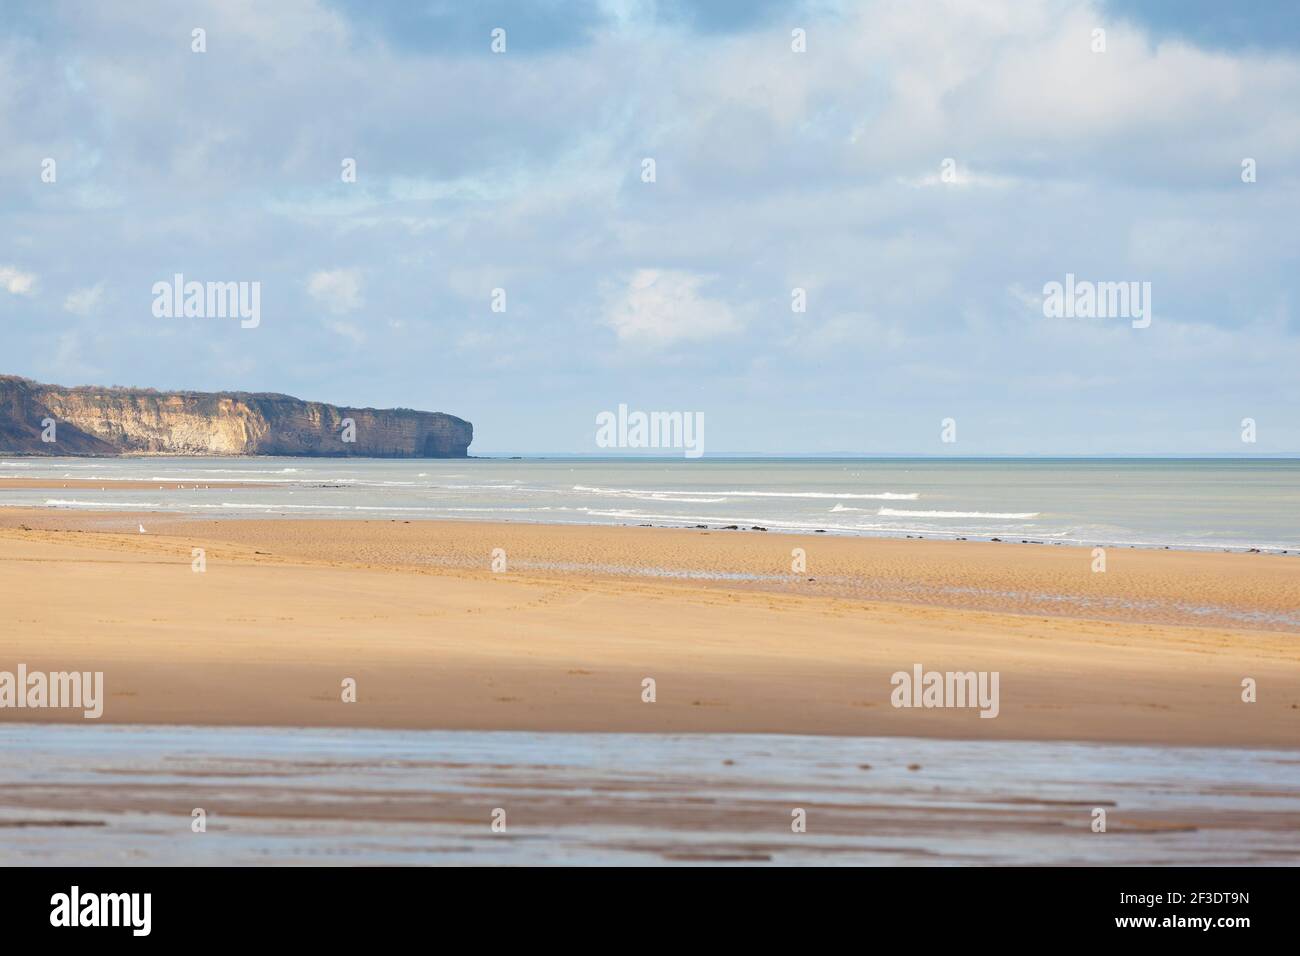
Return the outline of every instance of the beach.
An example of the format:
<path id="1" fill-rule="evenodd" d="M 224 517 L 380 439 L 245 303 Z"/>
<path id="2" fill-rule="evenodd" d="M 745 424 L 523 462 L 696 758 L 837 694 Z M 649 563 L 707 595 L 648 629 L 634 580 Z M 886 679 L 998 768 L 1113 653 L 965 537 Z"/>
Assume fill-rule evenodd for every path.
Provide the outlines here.
<path id="1" fill-rule="evenodd" d="M 897 924 L 1029 938 L 1048 919 L 1076 940 L 1091 930 L 1265 928 L 1280 916 L 1272 866 L 1300 866 L 1300 332 L 1294 222 L 1300 187 L 1300 4 L 995 1 L 395 3 L 54 3 L 5 4 L 0 127 L 7 135 L 0 299 L 0 866 L 160 867 L 154 874 L 25 873 L 13 929 L 98 928 L 167 939 L 271 925 L 300 946 L 315 931 L 338 946 L 334 921 L 309 918 L 325 883 L 309 873 L 158 875 L 174 866 L 972 866 L 961 879 L 866 873 L 867 896 Z M 365 872 L 332 888 L 368 942 L 427 925 L 427 892 Z M 619 926 L 660 923 L 663 905 L 648 897 Z"/>
<path id="2" fill-rule="evenodd" d="M 1300 762 L 1291 751 L 751 734 L 638 734 L 44 725 L 0 728 L 0 863 L 19 865 L 765 865 L 1285 865 L 1300 862 Z M 1094 830 L 1098 810 L 1106 812 L 1105 832 Z M 804 815 L 806 830 L 791 828 L 796 811 Z M 195 832 L 196 811 L 202 811 L 204 830 Z"/>
<path id="3" fill-rule="evenodd" d="M 163 513 L 0 510 L 0 663 L 49 670 L 103 671 L 107 698 L 100 723 L 648 733 L 755 733 L 1286 748 L 1300 743 L 1300 655 L 1291 618 L 1300 606 L 1300 559 L 1287 555 L 1111 549 L 1099 574 L 1090 549 L 1005 543 L 839 538 L 764 532 L 433 521 L 205 520 Z M 1000 672 L 1001 702 L 995 720 L 970 709 L 892 707 L 891 675 L 919 664 L 928 670 Z M 77 721 L 65 710 L 0 710 L 0 721 Z M 1255 703 L 1242 702 L 1242 682 L 1249 677 L 1259 689 Z M 341 686 L 355 679 L 356 702 L 343 702 Z M 793 550 L 803 549 L 805 571 L 792 572 Z M 645 679 L 654 680 L 655 702 L 642 701 Z M 497 548 L 505 570 L 491 570 Z"/>
<path id="4" fill-rule="evenodd" d="M 156 511 L 0 508 L 0 671 L 103 673 L 99 719 L 69 709 L 0 707 L 0 863 L 24 865 L 557 865 L 1283 865 L 1300 863 L 1300 655 L 1295 644 L 1300 558 L 1277 554 L 1108 548 L 1103 572 L 1092 549 L 1005 542 L 908 540 L 733 530 L 285 517 L 209 519 Z M 893 677 L 914 670 L 998 673 L 996 717 L 972 707 L 893 707 Z M 1242 701 L 1245 678 L 1258 688 L 1255 703 Z"/>

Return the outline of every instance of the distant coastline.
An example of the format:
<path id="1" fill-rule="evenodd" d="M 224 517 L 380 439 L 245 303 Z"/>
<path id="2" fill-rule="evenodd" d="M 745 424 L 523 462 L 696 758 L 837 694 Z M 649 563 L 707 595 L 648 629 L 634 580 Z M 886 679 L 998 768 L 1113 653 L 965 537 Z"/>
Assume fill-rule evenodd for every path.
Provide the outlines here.
<path id="1" fill-rule="evenodd" d="M 0 455 L 41 457 L 266 456 L 407 458 L 464 458 L 474 437 L 470 422 L 441 412 L 341 407 L 274 393 L 163 391 L 138 388 L 46 385 L 15 376 L 0 376 Z"/>

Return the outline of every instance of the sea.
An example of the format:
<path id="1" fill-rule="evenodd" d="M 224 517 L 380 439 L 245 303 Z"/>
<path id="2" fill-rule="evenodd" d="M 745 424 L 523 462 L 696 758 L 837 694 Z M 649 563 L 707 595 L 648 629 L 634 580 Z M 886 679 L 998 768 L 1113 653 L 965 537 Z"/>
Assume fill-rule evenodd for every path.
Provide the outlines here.
<path id="1" fill-rule="evenodd" d="M 684 527 L 760 527 L 776 532 L 903 537 L 1033 540 L 1048 543 L 1187 549 L 1294 551 L 1300 548 L 1300 459 L 1028 459 L 1020 458 L 744 459 L 540 458 L 382 459 L 141 457 L 109 459 L 0 458 L 0 477 L 176 482 L 197 485 L 199 490 L 0 489 L 0 507 L 162 511 L 203 516 L 439 519 Z M 201 487 L 211 482 L 242 482 L 253 487 L 216 489 Z"/>

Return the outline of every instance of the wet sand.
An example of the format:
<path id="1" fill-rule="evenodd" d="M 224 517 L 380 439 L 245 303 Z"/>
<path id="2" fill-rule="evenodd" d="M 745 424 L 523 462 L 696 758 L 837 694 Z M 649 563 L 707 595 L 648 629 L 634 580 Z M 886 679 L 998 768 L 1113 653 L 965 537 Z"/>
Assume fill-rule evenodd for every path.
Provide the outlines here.
<path id="1" fill-rule="evenodd" d="M 268 520 L 184 521 L 170 516 L 4 510 L 0 519 L 0 668 L 103 670 L 107 692 L 103 723 L 300 726 L 660 733 L 760 733 L 1293 747 L 1300 743 L 1300 646 L 1286 616 L 1300 608 L 1300 561 L 1287 556 L 1111 550 L 1105 574 L 1092 573 L 1089 549 L 656 529 L 427 522 Z M 918 663 L 928 670 L 1000 671 L 1002 701 L 997 719 L 981 719 L 974 709 L 894 709 L 889 675 Z M 0 709 L 0 721 L 69 721 L 68 711 Z M 1241 702 L 1241 682 L 1249 676 L 1259 685 L 1258 703 Z M 790 573 L 791 549 L 806 551 L 807 572 Z M 490 571 L 493 548 L 504 549 L 507 571 Z M 357 702 L 341 700 L 346 677 L 357 680 Z M 641 700 L 645 678 L 656 681 L 656 702 Z M 194 548 L 205 549 L 206 571 L 192 571 Z"/>
<path id="2" fill-rule="evenodd" d="M 1300 862 L 1300 761 L 1293 752 L 1124 747 L 1110 745 L 773 736 L 558 734 L 403 731 L 7 726 L 0 731 L 0 865 L 532 864 L 913 865 L 1294 865 Z M 195 808 L 203 810 L 206 832 L 192 831 Z M 1098 809 L 1105 812 L 1105 832 L 1093 832 Z M 801 809 L 806 830 L 791 829 Z"/>

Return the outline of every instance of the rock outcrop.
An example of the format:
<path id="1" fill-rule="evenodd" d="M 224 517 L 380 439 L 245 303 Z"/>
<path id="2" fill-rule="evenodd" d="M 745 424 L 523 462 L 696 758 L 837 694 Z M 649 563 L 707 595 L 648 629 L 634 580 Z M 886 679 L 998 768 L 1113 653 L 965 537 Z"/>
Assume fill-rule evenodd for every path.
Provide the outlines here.
<path id="1" fill-rule="evenodd" d="M 169 392 L 130 388 L 85 386 L 69 388 L 41 384 L 13 376 L 0 376 L 0 454 L 102 456 L 133 455 L 397 457 L 465 458 L 474 433 L 471 423 L 447 414 L 403 409 L 348 408 L 301 400 L 281 394 Z"/>

